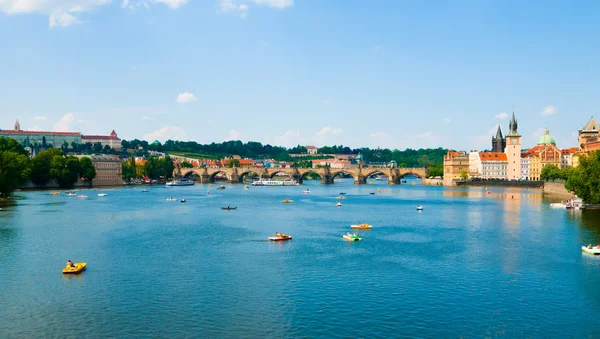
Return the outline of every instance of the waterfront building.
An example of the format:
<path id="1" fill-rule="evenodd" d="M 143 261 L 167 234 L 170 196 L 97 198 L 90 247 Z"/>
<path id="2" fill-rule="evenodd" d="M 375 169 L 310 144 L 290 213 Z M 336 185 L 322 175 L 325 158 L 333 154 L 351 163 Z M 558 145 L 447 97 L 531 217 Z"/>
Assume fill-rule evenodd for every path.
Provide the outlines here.
<path id="1" fill-rule="evenodd" d="M 96 171 L 96 177 L 92 181 L 92 186 L 114 186 L 123 184 L 122 173 L 122 161 L 118 156 L 108 155 L 76 155 L 77 158 L 89 157 Z"/>
<path id="2" fill-rule="evenodd" d="M 462 151 L 458 152 L 450 152 L 450 150 L 444 158 L 444 186 L 455 186 L 455 181 L 460 179 L 461 174 L 463 171 L 468 173 L 469 169 L 469 155 Z"/>
<path id="3" fill-rule="evenodd" d="M 552 164 L 560 168 L 561 166 L 561 151 L 556 147 L 556 143 L 554 139 L 550 134 L 548 129 L 545 129 L 544 133 L 540 138 L 537 145 L 527 152 L 530 164 L 529 163 L 530 180 L 540 180 L 540 175 L 543 168 L 548 165 Z"/>
<path id="4" fill-rule="evenodd" d="M 506 154 L 501 152 L 481 152 L 479 153 L 482 171 L 481 172 L 481 177 L 485 179 L 507 179 L 507 171 L 508 163 Z"/>
<path id="5" fill-rule="evenodd" d="M 499 124 L 497 130 L 495 137 L 492 137 L 492 147 L 491 151 L 494 152 L 504 152 L 506 145 L 506 140 L 503 136 L 501 131 L 501 127 Z"/>
<path id="6" fill-rule="evenodd" d="M 67 147 L 72 148 L 73 144 L 82 144 L 82 135 L 77 132 L 61 132 L 39 131 L 23 131 L 18 120 L 15 123 L 13 130 L 0 130 L 0 136 L 7 138 L 14 139 L 22 145 L 29 151 L 31 156 L 35 156 L 41 150 L 54 147 L 60 148 L 66 145 Z"/>
<path id="7" fill-rule="evenodd" d="M 82 138 L 82 143 L 90 143 L 93 145 L 97 143 L 102 144 L 102 147 L 108 146 L 113 149 L 117 151 L 121 151 L 121 139 L 116 135 L 118 134 L 113 129 L 109 136 L 101 135 L 82 135 L 81 140 Z"/>
<path id="8" fill-rule="evenodd" d="M 469 153 L 469 176 L 472 178 L 481 178 L 482 176 L 482 164 L 479 152 L 475 151 L 473 151 Z"/>
<path id="9" fill-rule="evenodd" d="M 593 116 L 592 116 L 586 125 L 582 127 L 579 131 L 579 147 L 580 153 L 584 155 L 589 153 L 593 151 L 600 150 L 600 127 Z"/>
<path id="10" fill-rule="evenodd" d="M 565 149 L 561 150 L 561 168 L 572 167 L 573 167 L 573 156 L 579 152 L 579 148 L 575 147 L 573 148 Z"/>
<path id="11" fill-rule="evenodd" d="M 530 158 L 526 151 L 525 152 L 521 153 L 520 165 L 521 163 L 521 180 L 529 180 L 530 174 L 530 162 Z"/>
<path id="12" fill-rule="evenodd" d="M 521 137 L 517 131 L 518 127 L 517 121 L 513 112 L 511 120 L 509 124 L 509 132 L 506 137 L 506 146 L 504 151 L 506 155 L 507 165 L 507 170 L 505 178 L 509 180 L 517 180 L 521 178 Z"/>

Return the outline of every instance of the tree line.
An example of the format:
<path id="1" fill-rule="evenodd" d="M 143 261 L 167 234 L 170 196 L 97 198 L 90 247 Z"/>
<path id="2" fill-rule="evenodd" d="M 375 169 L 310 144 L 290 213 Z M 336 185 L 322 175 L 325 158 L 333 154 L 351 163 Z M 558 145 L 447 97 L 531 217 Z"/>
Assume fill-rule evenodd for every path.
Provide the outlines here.
<path id="1" fill-rule="evenodd" d="M 172 160 L 168 155 L 163 158 L 154 157 L 152 156 L 148 157 L 144 163 L 136 164 L 135 157 L 131 157 L 129 160 L 122 163 L 122 176 L 125 181 L 130 181 L 134 179 L 147 177 L 151 179 L 169 179 L 173 177 L 173 172 L 175 168 Z"/>
<path id="2" fill-rule="evenodd" d="M 299 145 L 291 148 L 278 146 L 264 145 L 259 142 L 226 141 L 221 143 L 201 144 L 194 141 L 178 141 L 168 140 L 164 144 L 157 141 L 150 143 L 143 140 L 134 139 L 129 141 L 123 139 L 122 146 L 124 150 L 141 153 L 149 151 L 190 153 L 220 158 L 233 155 L 238 155 L 243 158 L 264 159 L 273 159 L 279 161 L 301 161 L 297 158 L 291 157 L 290 154 L 307 154 L 307 148 Z M 388 163 L 393 160 L 397 162 L 399 167 L 428 167 L 432 170 L 435 166 L 434 172 L 439 170 L 443 164 L 443 158 L 448 150 L 442 148 L 428 149 L 407 149 L 403 151 L 390 149 L 352 148 L 340 145 L 325 146 L 318 149 L 318 154 L 340 154 L 355 155 L 362 154 L 364 161 L 374 163 Z M 307 157 L 302 159 L 322 158 L 322 157 Z M 439 175 L 444 174 L 442 169 Z"/>
<path id="3" fill-rule="evenodd" d="M 62 150 L 54 148 L 50 148 L 42 151 L 35 157 L 30 160 L 28 151 L 20 144 L 16 140 L 0 137 L 0 197 L 6 197 L 13 193 L 15 189 L 30 179 L 35 185 L 44 185 L 53 179 L 57 182 L 59 186 L 64 188 L 73 186 L 79 179 L 90 181 L 94 179 L 96 175 L 96 171 L 89 157 L 84 157 L 78 158 L 74 156 L 66 156 Z"/>

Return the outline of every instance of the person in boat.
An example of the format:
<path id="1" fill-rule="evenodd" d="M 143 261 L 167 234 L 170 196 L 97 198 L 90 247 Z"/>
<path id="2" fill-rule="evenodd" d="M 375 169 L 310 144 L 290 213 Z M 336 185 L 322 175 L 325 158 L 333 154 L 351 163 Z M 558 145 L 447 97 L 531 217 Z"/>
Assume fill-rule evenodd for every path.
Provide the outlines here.
<path id="1" fill-rule="evenodd" d="M 280 238 L 281 236 L 281 234 L 277 232 L 275 232 L 275 236 L 276 238 Z"/>
<path id="2" fill-rule="evenodd" d="M 351 233 L 349 232 L 347 232 L 346 236 L 350 237 L 351 235 Z"/>
<path id="3" fill-rule="evenodd" d="M 68 268 L 75 268 L 75 264 L 70 260 L 69 259 L 66 265 Z"/>
<path id="4" fill-rule="evenodd" d="M 358 235 L 357 232 L 354 232 L 353 235 L 355 237 L 359 236 Z"/>
<path id="5" fill-rule="evenodd" d="M 590 243 L 587 247 L 588 249 L 592 249 L 593 247 Z"/>

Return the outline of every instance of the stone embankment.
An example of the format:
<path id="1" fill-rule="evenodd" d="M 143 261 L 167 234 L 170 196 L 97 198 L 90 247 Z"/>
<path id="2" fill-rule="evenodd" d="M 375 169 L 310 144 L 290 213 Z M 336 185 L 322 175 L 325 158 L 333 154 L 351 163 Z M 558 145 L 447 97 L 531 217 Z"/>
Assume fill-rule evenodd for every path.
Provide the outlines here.
<path id="1" fill-rule="evenodd" d="M 546 193 L 550 194 L 567 195 L 571 196 L 574 194 L 565 189 L 564 185 L 565 183 L 561 181 L 551 182 L 553 181 L 484 181 L 467 181 L 463 182 L 457 182 L 457 186 L 480 187 L 504 187 L 527 188 L 533 188 L 542 189 Z"/>

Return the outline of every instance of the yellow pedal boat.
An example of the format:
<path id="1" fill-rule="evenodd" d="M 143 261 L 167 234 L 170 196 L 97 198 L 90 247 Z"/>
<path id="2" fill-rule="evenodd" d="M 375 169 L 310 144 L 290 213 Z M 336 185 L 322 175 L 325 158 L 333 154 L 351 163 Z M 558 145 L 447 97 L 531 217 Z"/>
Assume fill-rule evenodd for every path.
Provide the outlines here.
<path id="1" fill-rule="evenodd" d="M 64 274 L 77 274 L 83 272 L 86 268 L 87 263 L 83 262 L 79 263 L 74 263 L 75 267 L 65 267 L 62 272 Z"/>
<path id="2" fill-rule="evenodd" d="M 372 229 L 372 225 L 366 224 L 361 224 L 357 225 L 351 225 L 351 229 L 358 229 L 367 230 Z"/>
<path id="3" fill-rule="evenodd" d="M 293 203 L 293 200 L 287 199 L 286 199 L 281 202 L 283 203 L 288 203 L 286 204 Z"/>

